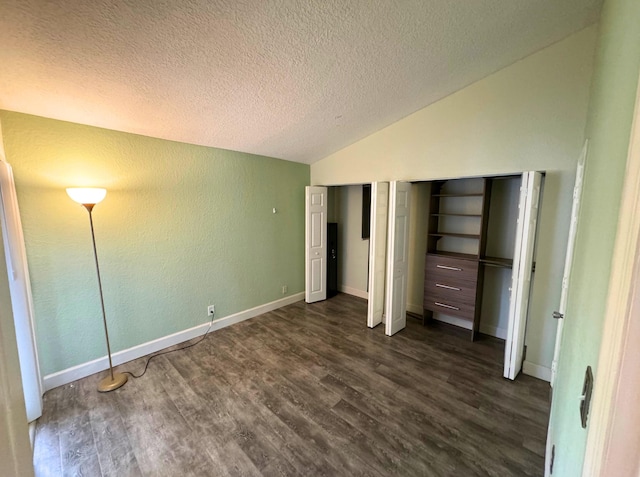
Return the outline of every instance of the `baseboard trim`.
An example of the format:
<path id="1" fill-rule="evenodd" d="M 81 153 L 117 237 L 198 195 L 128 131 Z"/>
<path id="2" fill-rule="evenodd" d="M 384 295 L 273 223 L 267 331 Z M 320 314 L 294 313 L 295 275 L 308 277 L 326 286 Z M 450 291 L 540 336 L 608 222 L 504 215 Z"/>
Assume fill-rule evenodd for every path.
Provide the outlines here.
<path id="1" fill-rule="evenodd" d="M 423 306 L 410 304 L 408 303 L 406 308 L 408 312 L 419 315 L 423 315 L 424 309 L 423 311 Z"/>
<path id="2" fill-rule="evenodd" d="M 185 330 L 138 345 L 131 348 L 113 353 L 112 358 L 114 366 L 119 365 L 192 339 L 205 333 L 209 326 L 209 322 Z M 43 377 L 44 392 L 50 390 L 104 370 L 108 369 L 108 357 L 105 356 Z M 212 322 L 211 331 L 218 330 L 304 299 L 306 293 L 302 292 L 218 319 Z"/>
<path id="3" fill-rule="evenodd" d="M 354 288 L 343 285 L 339 285 L 338 289 L 339 289 L 340 292 L 355 296 L 360 298 L 367 299 L 368 299 L 368 292 L 364 291 Z"/>
<path id="4" fill-rule="evenodd" d="M 459 327 L 464 329 L 471 330 L 472 328 L 472 324 L 470 321 L 455 317 L 438 313 L 433 316 L 434 320 L 438 321 Z"/>
<path id="5" fill-rule="evenodd" d="M 507 340 L 508 329 L 491 326 L 487 326 L 480 323 L 480 333 L 498 338 L 503 340 Z"/>
<path id="6" fill-rule="evenodd" d="M 522 370 L 523 374 L 525 374 L 549 382 L 551 381 L 551 369 L 528 361 L 524 361 Z"/>

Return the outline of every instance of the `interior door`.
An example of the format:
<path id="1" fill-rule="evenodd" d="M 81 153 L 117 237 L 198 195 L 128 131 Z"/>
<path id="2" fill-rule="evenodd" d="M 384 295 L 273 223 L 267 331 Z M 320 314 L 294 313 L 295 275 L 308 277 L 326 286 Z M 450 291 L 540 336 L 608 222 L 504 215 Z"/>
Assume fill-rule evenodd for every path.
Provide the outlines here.
<path id="1" fill-rule="evenodd" d="M 367 324 L 371 329 L 383 321 L 385 298 L 386 247 L 387 237 L 387 223 L 389 195 L 389 183 L 383 182 L 376 182 L 371 184 L 371 208 L 369 256 L 369 266 L 368 289 L 369 290 Z"/>
<path id="2" fill-rule="evenodd" d="M 305 209 L 306 213 L 305 222 L 305 300 L 308 304 L 326 299 L 327 243 L 327 187 L 307 186 L 305 190 Z"/>
<path id="3" fill-rule="evenodd" d="M 504 377 L 513 380 L 518 375 L 522 368 L 527 314 L 529 301 L 534 249 L 542 175 L 538 172 L 525 172 L 522 177 L 522 181 L 519 205 L 519 209 L 514 256 L 509 313 L 508 333 L 505 348 Z"/>
<path id="4" fill-rule="evenodd" d="M 30 423 L 42 415 L 42 385 L 35 338 L 35 333 L 33 321 L 33 306 L 25 246 L 13 176 L 11 167 L 7 163 L 0 160 L 0 214 L 8 272 L 10 292 L 15 325 L 15 329 L 27 418 Z"/>
<path id="5" fill-rule="evenodd" d="M 406 324 L 406 313 L 407 291 L 409 231 L 410 193 L 411 183 L 394 181 L 390 183 L 388 225 L 386 298 L 385 313 L 386 317 L 385 328 L 386 335 L 390 336 L 405 328 Z"/>
<path id="6" fill-rule="evenodd" d="M 564 317 L 566 311 L 568 291 L 576 237 L 582 192 L 585 165 L 588 148 L 588 139 L 584 145 L 577 166 L 575 182 L 573 194 L 573 200 L 569 233 L 565 261 L 560 302 L 558 311 L 554 313 L 554 318 L 558 319 L 555 345 L 551 371 L 551 386 L 554 387 L 557 370 L 557 365 L 559 357 L 563 331 Z"/>

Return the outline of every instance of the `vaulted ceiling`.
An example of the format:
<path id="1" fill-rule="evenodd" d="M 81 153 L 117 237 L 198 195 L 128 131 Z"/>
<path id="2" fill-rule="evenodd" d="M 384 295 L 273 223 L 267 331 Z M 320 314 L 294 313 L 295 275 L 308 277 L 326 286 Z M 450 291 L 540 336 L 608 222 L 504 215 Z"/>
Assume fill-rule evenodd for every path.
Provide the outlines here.
<path id="1" fill-rule="evenodd" d="M 0 4 L 0 108 L 144 135 L 312 163 L 598 20 L 602 0 L 311 0 L 60 0 L 3 0 Z"/>

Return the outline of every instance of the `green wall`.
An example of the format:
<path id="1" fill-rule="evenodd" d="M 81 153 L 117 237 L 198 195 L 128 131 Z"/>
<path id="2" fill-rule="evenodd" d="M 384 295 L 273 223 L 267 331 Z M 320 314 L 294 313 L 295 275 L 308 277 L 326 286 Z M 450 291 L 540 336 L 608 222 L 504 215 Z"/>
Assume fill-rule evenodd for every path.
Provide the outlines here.
<path id="1" fill-rule="evenodd" d="M 105 200 L 93 210 L 112 349 L 118 351 L 207 322 L 206 305 L 216 304 L 216 319 L 285 297 L 281 285 L 288 285 L 288 295 L 304 291 L 304 186 L 309 184 L 309 166 L 265 157 L 157 139 L 0 110 L 0 117 L 7 160 L 13 166 L 24 231 L 35 307 L 36 332 L 42 370 L 44 376 L 106 355 L 87 212 L 66 195 L 65 186 L 101 186 L 109 189 Z"/>
<path id="2" fill-rule="evenodd" d="M 586 136 L 590 138 L 590 148 L 587 162 L 578 234 L 558 374 L 551 414 L 552 441 L 556 446 L 556 459 L 553 475 L 568 477 L 581 475 L 585 449 L 587 430 L 580 428 L 579 399 L 586 365 L 592 365 L 597 382 L 598 374 L 596 367 L 598 359 L 618 213 L 628 149 L 640 64 L 640 3 L 636 0 L 608 0 L 603 7 L 595 72 L 591 95 Z"/>

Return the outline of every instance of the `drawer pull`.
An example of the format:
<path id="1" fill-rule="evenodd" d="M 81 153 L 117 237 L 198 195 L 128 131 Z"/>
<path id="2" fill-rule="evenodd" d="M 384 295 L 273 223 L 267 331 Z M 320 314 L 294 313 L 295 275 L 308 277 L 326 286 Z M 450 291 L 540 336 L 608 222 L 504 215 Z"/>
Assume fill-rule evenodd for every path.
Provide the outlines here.
<path id="1" fill-rule="evenodd" d="M 458 310 L 459 312 L 460 308 L 450 305 L 445 304 L 438 302 L 434 302 L 435 305 L 449 309 Z"/>
<path id="2" fill-rule="evenodd" d="M 447 289 L 450 290 L 461 291 L 461 289 L 457 287 L 436 283 L 435 286 L 441 288 Z"/>
<path id="3" fill-rule="evenodd" d="M 462 271 L 462 268 L 448 266 L 437 264 L 436 267 L 442 269 L 457 271 Z"/>

